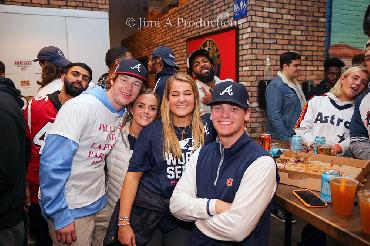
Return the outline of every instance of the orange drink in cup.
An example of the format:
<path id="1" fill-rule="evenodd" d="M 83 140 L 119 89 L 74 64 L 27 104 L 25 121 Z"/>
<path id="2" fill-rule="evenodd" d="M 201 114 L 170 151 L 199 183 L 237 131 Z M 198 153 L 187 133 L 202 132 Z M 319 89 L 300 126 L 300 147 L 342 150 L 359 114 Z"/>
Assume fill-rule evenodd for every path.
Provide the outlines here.
<path id="1" fill-rule="evenodd" d="M 359 182 L 355 180 L 347 177 L 339 177 L 335 178 L 332 178 L 330 182 L 332 201 L 332 206 L 335 212 L 340 215 L 351 215 L 353 209 L 355 196 L 358 183 Z"/>
<path id="2" fill-rule="evenodd" d="M 359 201 L 360 211 L 361 227 L 363 232 L 367 234 L 370 234 L 370 190 L 363 190 L 358 192 Z"/>

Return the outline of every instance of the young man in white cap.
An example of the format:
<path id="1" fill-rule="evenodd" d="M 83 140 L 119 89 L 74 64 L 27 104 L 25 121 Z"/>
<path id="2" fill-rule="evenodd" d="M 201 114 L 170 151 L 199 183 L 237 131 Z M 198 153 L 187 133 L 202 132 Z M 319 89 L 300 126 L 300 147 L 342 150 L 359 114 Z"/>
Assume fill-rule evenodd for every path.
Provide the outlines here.
<path id="1" fill-rule="evenodd" d="M 195 221 L 196 228 L 193 230 L 190 245 L 267 245 L 268 241 L 270 218 L 270 202 L 276 190 L 278 178 L 275 162 L 266 151 L 244 132 L 244 123 L 249 120 L 250 114 L 248 102 L 248 93 L 244 85 L 228 81 L 215 86 L 212 93 L 211 112 L 212 121 L 218 135 L 218 140 L 199 149 L 191 156 L 190 160 L 186 165 L 186 170 L 175 188 L 170 201 L 170 209 L 172 214 L 178 218 L 187 221 Z"/>
<path id="2" fill-rule="evenodd" d="M 47 136 L 40 163 L 40 185 L 41 195 L 40 202 L 43 212 L 48 219 L 49 231 L 55 245 L 67 244 L 80 245 L 101 245 L 105 234 L 105 215 L 108 211 L 106 207 L 107 201 L 105 194 L 105 175 L 104 170 L 105 158 L 117 140 L 122 124 L 122 117 L 125 111 L 124 107 L 133 102 L 141 90 L 147 83 L 147 72 L 144 66 L 138 61 L 134 59 L 122 59 L 115 72 L 116 76 L 111 82 L 111 88 L 107 91 L 99 86 L 95 86 L 65 103 L 59 112 L 56 119 Z"/>

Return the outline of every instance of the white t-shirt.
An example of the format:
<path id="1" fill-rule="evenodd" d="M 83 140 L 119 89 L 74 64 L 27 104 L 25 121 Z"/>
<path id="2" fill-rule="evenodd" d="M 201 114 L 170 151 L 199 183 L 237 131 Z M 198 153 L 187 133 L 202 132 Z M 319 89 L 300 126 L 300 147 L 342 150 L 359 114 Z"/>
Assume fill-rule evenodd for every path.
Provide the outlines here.
<path id="1" fill-rule="evenodd" d="M 89 94 L 83 94 L 66 102 L 60 110 L 54 123 L 48 134 L 56 134 L 72 140 L 78 144 L 78 149 L 73 157 L 71 171 L 70 175 L 65 185 L 66 199 L 69 209 L 80 208 L 86 206 L 94 202 L 104 195 L 105 191 L 105 178 L 104 167 L 106 155 L 110 152 L 118 138 L 118 135 L 122 126 L 122 116 L 112 112 L 98 99 L 94 96 Z"/>

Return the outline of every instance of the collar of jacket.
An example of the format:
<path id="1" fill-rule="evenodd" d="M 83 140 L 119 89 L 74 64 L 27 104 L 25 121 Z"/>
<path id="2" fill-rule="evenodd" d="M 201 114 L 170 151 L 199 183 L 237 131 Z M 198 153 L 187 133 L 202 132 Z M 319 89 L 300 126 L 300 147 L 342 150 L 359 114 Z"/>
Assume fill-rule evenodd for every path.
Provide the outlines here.
<path id="1" fill-rule="evenodd" d="M 224 150 L 224 157 L 226 158 L 234 155 L 241 151 L 242 148 L 251 141 L 250 137 L 244 132 L 238 140 L 229 148 L 224 148 L 218 137 L 217 140 L 216 140 L 222 148 L 219 148 Z"/>
<path id="2" fill-rule="evenodd" d="M 171 76 L 176 74 L 176 69 L 173 67 L 165 67 L 163 70 L 156 74 L 155 78 L 156 82 L 160 77 L 168 76 Z"/>

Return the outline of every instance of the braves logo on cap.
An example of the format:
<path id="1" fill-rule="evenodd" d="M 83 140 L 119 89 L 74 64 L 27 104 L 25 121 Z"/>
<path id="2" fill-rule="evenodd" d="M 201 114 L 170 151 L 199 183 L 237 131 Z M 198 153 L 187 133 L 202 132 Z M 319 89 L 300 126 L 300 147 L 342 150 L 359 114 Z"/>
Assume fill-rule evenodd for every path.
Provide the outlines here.
<path id="1" fill-rule="evenodd" d="M 130 66 L 131 70 L 137 69 L 137 70 L 140 74 L 141 70 L 141 64 L 138 64 L 132 67 L 131 68 Z"/>
<path id="2" fill-rule="evenodd" d="M 229 96 L 232 96 L 233 94 L 232 85 L 231 85 L 227 87 L 226 86 L 225 90 L 220 93 L 221 97 L 222 96 L 226 93 L 228 93 Z"/>
<path id="3" fill-rule="evenodd" d="M 57 52 L 60 57 L 64 58 L 64 56 L 63 52 L 59 49 Z"/>

